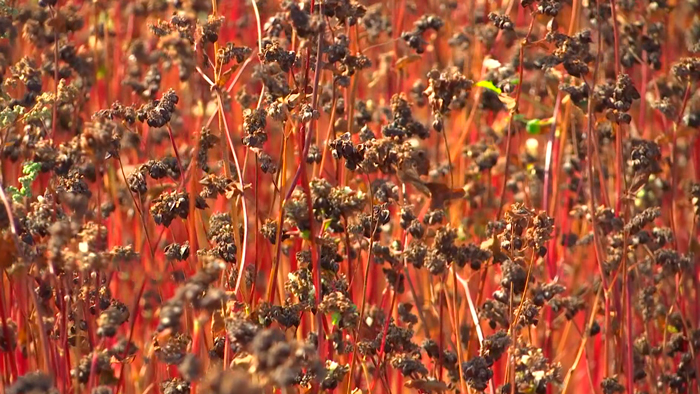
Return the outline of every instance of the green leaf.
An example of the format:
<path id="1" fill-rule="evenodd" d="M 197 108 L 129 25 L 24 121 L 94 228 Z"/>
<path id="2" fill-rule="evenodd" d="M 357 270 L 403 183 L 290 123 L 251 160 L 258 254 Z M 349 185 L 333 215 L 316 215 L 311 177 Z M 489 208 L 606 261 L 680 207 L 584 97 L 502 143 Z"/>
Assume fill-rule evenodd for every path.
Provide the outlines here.
<path id="1" fill-rule="evenodd" d="M 467 239 L 467 233 L 464 226 L 460 225 L 457 230 L 457 239 L 460 241 L 466 241 Z"/>
<path id="2" fill-rule="evenodd" d="M 20 202 L 22 197 L 20 193 L 20 190 L 13 186 L 8 186 L 6 189 L 12 200 L 16 202 Z"/>
<path id="3" fill-rule="evenodd" d="M 27 162 L 23 165 L 22 172 L 25 176 L 17 178 L 22 188 L 18 189 L 13 186 L 8 186 L 7 190 L 14 202 L 21 202 L 23 197 L 31 197 L 31 184 L 38 176 L 41 167 L 41 163 L 31 162 Z"/>
<path id="4" fill-rule="evenodd" d="M 97 76 L 97 80 L 101 80 L 107 77 L 107 67 L 104 65 L 102 65 L 98 67 L 96 78 Z"/>
<path id="5" fill-rule="evenodd" d="M 330 220 L 327 220 L 323 223 L 322 232 L 325 232 L 330 226 L 331 222 Z"/>
<path id="6" fill-rule="evenodd" d="M 15 122 L 24 112 L 24 108 L 19 106 L 15 106 L 11 108 L 9 107 L 4 108 L 0 113 L 0 127 L 4 128 L 5 127 L 9 126 Z"/>
<path id="7" fill-rule="evenodd" d="M 332 315 L 332 321 L 331 321 L 333 326 L 337 326 L 339 323 L 341 318 L 341 314 L 338 312 L 334 312 Z"/>
<path id="8" fill-rule="evenodd" d="M 497 94 L 501 94 L 502 90 L 496 86 L 490 81 L 486 80 L 483 80 L 476 83 L 476 86 L 488 89 L 493 91 L 497 93 Z"/>
<path id="9" fill-rule="evenodd" d="M 510 80 L 509 83 L 513 85 L 516 85 L 520 83 L 520 79 L 518 78 L 514 78 Z"/>
<path id="10" fill-rule="evenodd" d="M 530 119 L 526 124 L 526 129 L 528 133 L 528 134 L 535 135 L 540 134 L 541 130 L 540 124 L 540 120 L 538 119 Z"/>
<path id="11" fill-rule="evenodd" d="M 306 240 L 310 240 L 311 236 L 311 234 L 310 230 L 305 230 L 301 232 L 302 239 Z"/>
<path id="12" fill-rule="evenodd" d="M 516 114 L 513 116 L 513 120 L 518 121 L 526 122 L 526 119 L 524 115 L 520 114 Z"/>
<path id="13" fill-rule="evenodd" d="M 36 162 L 30 162 L 23 165 L 23 172 L 25 175 L 29 175 L 29 176 L 32 180 L 36 179 L 38 173 L 41 168 L 41 164 Z"/>

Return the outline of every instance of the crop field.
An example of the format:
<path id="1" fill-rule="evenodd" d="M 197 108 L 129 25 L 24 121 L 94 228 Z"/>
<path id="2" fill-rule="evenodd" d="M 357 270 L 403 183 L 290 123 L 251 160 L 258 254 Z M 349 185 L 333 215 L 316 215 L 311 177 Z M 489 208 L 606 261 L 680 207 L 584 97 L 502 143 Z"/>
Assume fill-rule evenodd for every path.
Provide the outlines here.
<path id="1" fill-rule="evenodd" d="M 0 394 L 292 394 L 297 393 L 698 394 L 700 341 L 700 0 L 0 0 Z"/>

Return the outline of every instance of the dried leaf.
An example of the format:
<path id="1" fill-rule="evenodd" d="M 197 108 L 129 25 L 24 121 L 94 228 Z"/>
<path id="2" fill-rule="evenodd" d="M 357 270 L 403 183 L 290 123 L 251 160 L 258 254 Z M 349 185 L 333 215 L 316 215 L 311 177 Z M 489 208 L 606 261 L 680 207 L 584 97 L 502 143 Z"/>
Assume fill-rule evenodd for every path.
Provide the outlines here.
<path id="1" fill-rule="evenodd" d="M 442 381 L 435 380 L 415 379 L 409 379 L 404 383 L 404 387 L 416 389 L 420 391 L 427 392 L 444 392 L 449 390 L 447 384 Z"/>
<path id="2" fill-rule="evenodd" d="M 240 183 L 236 182 L 232 182 L 228 187 L 225 195 L 227 199 L 230 199 L 234 197 L 238 197 L 243 195 L 245 189 L 251 188 L 251 184 L 244 185 L 241 189 Z"/>
<path id="3" fill-rule="evenodd" d="M 167 190 L 173 189 L 177 187 L 177 184 L 170 182 L 166 183 L 164 183 L 151 186 L 149 188 L 146 194 L 147 198 L 153 199 L 159 196 Z"/>
<path id="4" fill-rule="evenodd" d="M 484 241 L 480 245 L 480 249 L 490 251 L 494 257 L 494 261 L 500 261 L 507 257 L 503 252 L 500 246 L 500 242 L 496 236 L 494 236 Z"/>
<path id="5" fill-rule="evenodd" d="M 66 31 L 66 18 L 63 14 L 59 13 L 58 12 L 55 16 L 46 22 L 46 25 L 53 28 L 58 32 L 61 33 L 65 33 Z"/>
<path id="6" fill-rule="evenodd" d="M 400 58 L 396 60 L 395 67 L 399 70 L 411 64 L 423 58 L 419 55 L 415 54 L 410 54 L 412 55 L 405 56 Z"/>
<path id="7" fill-rule="evenodd" d="M 217 83 L 219 87 L 223 88 L 227 82 L 231 79 L 232 76 L 234 71 L 235 71 L 239 68 L 239 64 L 235 64 L 230 68 L 222 73 Z"/>
<path id="8" fill-rule="evenodd" d="M 5 269 L 9 268 L 14 262 L 17 256 L 16 253 L 17 250 L 14 239 L 9 231 L 5 231 L 0 238 L 0 268 Z"/>
<path id="9" fill-rule="evenodd" d="M 253 364 L 253 356 L 251 355 L 247 355 L 243 357 L 238 357 L 233 360 L 231 364 L 235 366 L 246 368 L 250 368 Z"/>
<path id="10" fill-rule="evenodd" d="M 500 101 L 504 104 L 509 111 L 514 109 L 515 108 L 516 100 L 512 97 L 511 97 L 506 94 L 501 94 L 498 96 Z"/>
<path id="11" fill-rule="evenodd" d="M 444 184 L 440 183 L 429 182 L 424 184 L 429 190 L 431 199 L 430 206 L 430 210 L 440 209 L 444 208 L 445 204 L 452 200 L 464 198 L 465 196 L 465 190 L 461 188 L 457 188 L 453 189 Z"/>
<path id="12" fill-rule="evenodd" d="M 212 334 L 216 336 L 221 333 L 225 330 L 225 323 L 223 314 L 221 310 L 216 310 L 218 311 L 213 312 L 212 316 L 211 325 L 211 330 Z"/>

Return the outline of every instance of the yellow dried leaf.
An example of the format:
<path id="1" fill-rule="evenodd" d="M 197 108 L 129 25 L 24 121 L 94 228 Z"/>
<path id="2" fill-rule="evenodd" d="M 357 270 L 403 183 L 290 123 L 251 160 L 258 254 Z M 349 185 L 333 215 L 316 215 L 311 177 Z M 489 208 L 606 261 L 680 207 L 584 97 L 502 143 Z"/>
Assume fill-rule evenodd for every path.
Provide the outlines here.
<path id="1" fill-rule="evenodd" d="M 493 235 L 493 237 L 484 241 L 480 245 L 480 249 L 487 250 L 491 252 L 493 256 L 495 261 L 498 261 L 506 256 L 501 248 L 500 243 L 497 237 Z"/>
<path id="2" fill-rule="evenodd" d="M 571 101 L 570 96 L 571 95 L 567 95 L 561 100 L 561 104 L 564 105 L 565 105 Z"/>
<path id="3" fill-rule="evenodd" d="M 17 249 L 15 244 L 14 239 L 9 231 L 5 231 L 0 238 L 0 268 L 6 269 L 12 265 L 17 257 L 16 254 Z"/>
<path id="4" fill-rule="evenodd" d="M 240 183 L 234 182 L 229 185 L 226 191 L 225 195 L 227 199 L 229 199 L 243 195 L 244 191 L 245 190 L 250 188 L 252 186 L 249 184 L 244 185 L 241 189 Z"/>
<path id="5" fill-rule="evenodd" d="M 251 355 L 248 355 L 244 356 L 235 358 L 232 362 L 232 365 L 239 366 L 237 367 L 249 368 L 252 366 L 253 360 L 253 356 Z"/>
<path id="6" fill-rule="evenodd" d="M 150 186 L 146 194 L 147 198 L 153 199 L 157 197 L 167 190 L 176 188 L 177 184 L 170 182 L 166 183 Z"/>
<path id="7" fill-rule="evenodd" d="M 66 32 L 66 18 L 63 14 L 59 13 L 56 13 L 55 17 L 49 19 L 46 23 L 47 26 L 54 28 L 57 32 L 62 33 Z"/>
<path id="8" fill-rule="evenodd" d="M 435 380 L 430 380 L 418 379 L 412 380 L 410 379 L 405 382 L 404 386 L 408 388 L 412 388 L 416 389 L 420 391 L 429 392 L 444 392 L 450 389 L 444 382 Z"/>
<path id="9" fill-rule="evenodd" d="M 221 310 L 216 310 L 212 315 L 211 326 L 211 330 L 212 334 L 216 336 L 221 333 L 225 330 L 225 323 L 223 314 Z"/>
<path id="10" fill-rule="evenodd" d="M 395 67 L 399 70 L 423 58 L 419 55 L 415 54 L 410 54 L 412 55 L 405 56 L 400 58 L 396 60 Z"/>
<path id="11" fill-rule="evenodd" d="M 222 73 L 217 83 L 220 88 L 223 88 L 226 84 L 231 78 L 233 74 L 233 72 L 240 66 L 236 64 L 227 70 Z"/>
<path id="12" fill-rule="evenodd" d="M 506 94 L 501 94 L 498 96 L 500 101 L 504 104 L 509 111 L 515 108 L 516 100 L 512 97 L 511 97 Z"/>
<path id="13" fill-rule="evenodd" d="M 288 105 L 292 107 L 295 107 L 298 103 L 302 96 L 300 93 L 291 93 L 285 97 L 285 100 Z"/>

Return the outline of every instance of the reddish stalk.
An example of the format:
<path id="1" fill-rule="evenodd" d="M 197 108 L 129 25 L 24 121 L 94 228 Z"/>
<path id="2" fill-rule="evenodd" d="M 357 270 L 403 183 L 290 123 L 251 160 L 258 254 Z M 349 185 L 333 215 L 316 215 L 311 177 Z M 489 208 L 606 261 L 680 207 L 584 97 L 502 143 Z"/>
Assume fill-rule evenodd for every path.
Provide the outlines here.
<path id="1" fill-rule="evenodd" d="M 542 209 L 548 212 L 550 204 L 549 197 L 552 187 L 558 187 L 558 185 L 551 185 L 553 156 L 554 145 L 557 143 L 557 137 L 556 132 L 559 113 L 559 109 L 561 102 L 561 91 L 557 95 L 553 112 L 553 119 L 547 144 L 546 150 L 545 161 Z M 547 260 L 548 264 L 547 268 L 548 268 L 549 279 L 553 280 L 556 275 L 556 260 L 548 258 Z M 550 254 L 554 251 L 550 250 Z"/>
<path id="2" fill-rule="evenodd" d="M 0 273 L 0 287 L 4 290 L 0 290 L 0 316 L 3 333 L 3 338 L 10 338 L 8 329 L 7 324 L 7 315 L 5 309 L 5 295 L 4 291 L 5 287 L 4 282 L 4 273 Z M 4 353 L 5 359 L 9 362 L 11 375 L 9 382 L 7 382 L 8 385 L 13 382 L 13 376 L 15 380 L 19 376 L 18 371 L 16 360 L 10 351 Z"/>
<path id="3" fill-rule="evenodd" d="M 674 234 L 678 234 L 676 215 L 677 215 L 677 198 L 676 200 L 678 186 L 677 167 L 677 148 L 678 126 L 682 123 L 682 118 L 690 96 L 691 86 L 690 81 L 687 81 L 685 90 L 681 107 L 677 115 L 677 118 L 673 125 L 672 134 L 672 139 L 671 156 L 672 160 L 671 167 L 671 177 L 672 183 L 671 188 L 671 197 L 672 197 L 670 222 Z M 678 250 L 678 235 L 673 238 L 674 249 Z"/>
<path id="4" fill-rule="evenodd" d="M 54 28 L 54 49 L 53 53 L 54 57 L 54 101 L 52 107 L 52 115 L 51 134 L 50 138 L 55 141 L 55 137 L 57 128 L 57 114 L 58 100 L 59 70 L 59 43 L 58 30 Z M 50 12 L 53 19 L 57 19 L 58 13 L 57 8 L 58 2 L 56 2 L 56 6 L 49 7 Z"/>
<path id="5" fill-rule="evenodd" d="M 593 107 L 592 100 L 588 100 L 587 107 L 587 128 L 586 161 L 588 180 L 588 210 L 591 216 L 591 220 L 594 240 L 594 249 L 596 262 L 603 287 L 605 322 L 604 326 L 606 339 L 603 344 L 604 348 L 604 357 L 603 362 L 604 376 L 608 376 L 608 355 L 609 343 L 608 339 L 610 332 L 609 328 L 610 306 L 610 302 L 608 292 L 608 282 L 603 269 L 603 250 L 598 233 L 598 225 L 595 213 L 595 195 L 593 185 L 594 174 L 593 169 L 594 140 L 593 135 Z M 598 45 L 597 57 L 592 78 L 593 85 L 586 83 L 589 87 L 589 91 L 594 91 L 595 83 L 598 75 L 601 53 L 601 42 L 602 40 L 599 34 L 597 41 Z M 602 190 L 605 184 L 601 182 Z"/>
<path id="6" fill-rule="evenodd" d="M 506 137 L 505 163 L 503 179 L 500 197 L 499 198 L 499 206 L 497 211 L 496 218 L 499 220 L 503 211 L 505 197 L 509 175 L 510 158 L 511 150 L 511 139 L 513 128 L 513 119 L 514 115 L 519 113 L 519 105 L 521 94 L 522 83 L 518 83 L 516 89 L 515 105 L 510 114 L 508 125 L 508 129 Z M 527 33 L 520 46 L 518 70 L 519 76 L 519 81 L 523 81 L 524 69 L 523 63 L 524 59 L 524 49 L 528 42 L 534 26 L 535 18 L 531 16 L 531 21 Z"/>
<path id="7" fill-rule="evenodd" d="M 17 231 L 10 203 L 4 190 L 4 187 L 0 187 L 0 199 L 1 199 L 9 221 L 9 225 L 18 255 L 22 257 L 23 253 L 20 247 L 20 240 Z M 4 268 L 0 274 L 0 300 L 0 316 L 3 333 L 3 338 L 10 338 L 9 330 L 7 326 L 7 315 L 5 311 L 4 276 Z M 18 376 L 18 371 L 15 358 L 10 355 L 11 351 L 7 351 L 7 357 L 9 360 L 12 374 L 16 379 Z M 48 364 L 48 356 L 44 348 L 46 361 Z"/>
<path id="8" fill-rule="evenodd" d="M 239 271 L 234 290 L 235 295 L 239 293 L 240 285 L 243 274 L 245 271 L 245 266 L 247 258 L 248 222 L 248 218 L 247 203 L 244 195 L 240 195 L 243 217 L 243 237 Z M 220 93 L 217 92 L 217 98 L 220 114 L 230 151 L 233 157 L 237 175 L 240 182 L 242 182 L 243 178 L 241 169 L 235 149 L 232 140 L 231 135 L 224 111 L 223 102 Z"/>
<path id="9" fill-rule="evenodd" d="M 131 325 L 128 338 L 122 358 L 125 359 L 129 353 L 129 348 L 134 335 L 136 323 L 140 312 L 140 301 L 143 295 L 146 285 L 147 279 L 143 278 L 139 287 L 139 291 L 137 296 L 134 301 L 133 312 L 131 315 L 133 318 L 131 322 Z M 124 374 L 127 362 L 121 363 L 119 379 L 116 388 L 115 394 L 119 394 L 121 389 L 124 382 Z"/>
<path id="10" fill-rule="evenodd" d="M 360 304 L 359 319 L 356 329 L 356 336 L 359 335 L 360 330 L 365 318 L 365 311 L 367 299 L 367 288 L 369 280 L 370 267 L 372 266 L 372 260 L 374 236 L 377 229 L 376 225 L 369 239 L 369 247 L 367 252 L 367 256 L 363 280 L 362 296 L 362 300 Z M 358 356 L 357 351 L 357 346 L 354 346 L 349 371 L 351 377 L 354 372 L 354 368 L 356 360 Z M 349 378 L 346 394 L 350 394 L 352 389 L 352 378 Z M 370 209 L 373 210 L 372 202 L 373 200 L 373 196 L 371 187 L 369 188 L 370 198 Z"/>
<path id="11" fill-rule="evenodd" d="M 623 157 L 622 142 L 624 131 L 622 124 L 618 124 L 618 128 L 615 134 L 615 149 L 616 153 L 615 170 L 616 174 L 615 183 L 616 196 L 615 213 L 616 216 L 620 216 L 622 211 L 622 204 L 623 198 L 622 185 L 624 181 L 623 176 Z M 619 51 L 619 36 L 615 0 L 610 0 L 611 15 L 613 27 L 614 43 L 615 71 L 617 76 L 619 77 L 621 72 L 620 66 L 621 67 Z M 632 394 L 631 390 L 628 394 Z"/>

